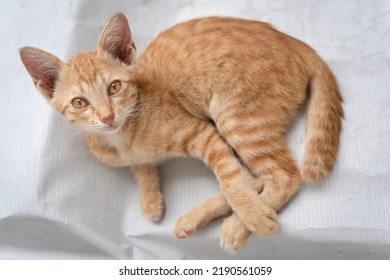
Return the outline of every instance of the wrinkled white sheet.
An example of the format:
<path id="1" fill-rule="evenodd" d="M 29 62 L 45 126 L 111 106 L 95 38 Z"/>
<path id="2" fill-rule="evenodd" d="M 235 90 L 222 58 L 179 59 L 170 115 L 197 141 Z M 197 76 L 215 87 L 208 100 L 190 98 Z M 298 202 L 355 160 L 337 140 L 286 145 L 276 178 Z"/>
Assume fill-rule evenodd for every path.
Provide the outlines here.
<path id="1" fill-rule="evenodd" d="M 108 1 L 74 0 L 52 1 L 2 0 L 0 4 L 0 97 L 0 258 L 111 258 L 146 259 L 390 259 L 390 4 L 387 0 L 328 1 L 305 0 L 291 1 L 283 0 L 237 1 L 229 0 L 203 1 L 139 1 Z M 132 175 L 126 168 L 115 169 L 104 166 L 90 154 L 84 141 L 61 116 L 49 107 L 35 89 L 18 56 L 18 48 L 28 44 L 54 53 L 66 61 L 79 51 L 94 48 L 101 30 L 107 19 L 118 10 L 127 15 L 140 54 L 157 34 L 166 28 L 184 20 L 209 15 L 226 15 L 268 21 L 281 30 L 306 42 L 317 50 L 329 64 L 338 78 L 345 101 L 345 120 L 338 163 L 333 174 L 324 182 L 317 184 L 304 184 L 301 190 L 280 214 L 280 233 L 271 237 L 252 237 L 247 247 L 234 256 L 227 255 L 219 246 L 221 219 L 185 240 L 177 240 L 171 232 L 177 218 L 220 190 L 211 171 L 199 161 L 191 159 L 177 159 L 164 164 L 161 169 L 162 181 L 167 210 L 161 223 L 151 223 L 141 215 L 138 204 L 139 195 Z M 292 124 L 289 135 L 289 143 L 299 162 L 302 158 L 304 137 L 304 120 L 301 116 Z"/>

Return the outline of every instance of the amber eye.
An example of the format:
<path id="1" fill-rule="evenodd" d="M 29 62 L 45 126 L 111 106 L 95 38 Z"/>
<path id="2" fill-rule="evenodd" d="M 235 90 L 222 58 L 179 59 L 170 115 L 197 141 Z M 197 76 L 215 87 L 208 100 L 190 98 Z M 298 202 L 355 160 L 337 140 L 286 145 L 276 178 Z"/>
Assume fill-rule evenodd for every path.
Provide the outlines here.
<path id="1" fill-rule="evenodd" d="M 78 110 L 86 108 L 89 104 L 88 101 L 82 98 L 74 98 L 71 103 L 72 105 L 75 109 L 80 109 Z"/>
<path id="2" fill-rule="evenodd" d="M 111 96 L 116 94 L 121 90 L 122 86 L 121 82 L 118 80 L 116 80 L 112 82 L 109 86 L 108 91 L 108 95 Z"/>

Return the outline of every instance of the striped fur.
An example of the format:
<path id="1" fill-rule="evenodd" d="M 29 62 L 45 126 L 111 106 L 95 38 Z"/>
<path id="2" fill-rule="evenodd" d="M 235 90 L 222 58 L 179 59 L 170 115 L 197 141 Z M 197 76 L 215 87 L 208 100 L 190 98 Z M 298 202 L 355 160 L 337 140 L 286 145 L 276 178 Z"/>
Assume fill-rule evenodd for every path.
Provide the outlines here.
<path id="1" fill-rule="evenodd" d="M 264 236 L 278 231 L 277 212 L 297 190 L 302 180 L 319 180 L 330 172 L 334 165 L 339 143 L 342 115 L 342 102 L 335 78 L 323 60 L 307 45 L 276 30 L 266 23 L 238 19 L 214 17 L 194 20 L 180 24 L 160 34 L 134 64 L 135 47 L 126 18 L 118 13 L 107 24 L 100 38 L 97 51 L 81 53 L 69 62 L 65 63 L 41 50 L 29 47 L 21 48 L 21 57 L 35 84 L 44 85 L 39 89 L 54 107 L 70 121 L 83 129 L 91 151 L 103 162 L 111 166 L 131 166 L 139 183 L 141 194 L 141 209 L 152 221 L 161 218 L 164 208 L 156 166 L 167 158 L 189 156 L 202 159 L 214 172 L 220 184 L 221 194 L 209 199 L 178 220 L 174 230 L 177 237 L 184 238 L 210 221 L 233 210 L 234 214 L 224 221 L 220 244 L 229 252 L 238 251 L 253 232 Z M 303 166 L 301 172 L 287 147 L 285 134 L 288 123 L 305 102 L 309 102 L 307 137 Z M 76 110 L 69 104 L 78 96 L 88 101 L 89 106 L 83 110 Z M 113 80 L 120 80 L 122 87 L 114 97 L 107 94 L 107 89 Z M 45 73 L 57 73 L 53 88 L 53 74 L 45 87 Z"/>

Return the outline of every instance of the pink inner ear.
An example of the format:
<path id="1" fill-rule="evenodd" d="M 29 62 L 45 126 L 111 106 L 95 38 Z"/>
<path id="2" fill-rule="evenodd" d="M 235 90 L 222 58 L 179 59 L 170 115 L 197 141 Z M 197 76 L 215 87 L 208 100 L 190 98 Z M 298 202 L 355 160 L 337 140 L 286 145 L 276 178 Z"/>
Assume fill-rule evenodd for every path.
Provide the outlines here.
<path id="1" fill-rule="evenodd" d="M 112 56 L 117 58 L 129 65 L 133 64 L 134 56 L 135 51 L 134 42 L 132 45 L 116 46 L 115 47 L 111 49 L 110 53 Z"/>
<path id="2" fill-rule="evenodd" d="M 33 78 L 33 81 L 37 89 L 43 94 L 50 99 L 53 98 L 55 87 L 56 82 L 57 80 L 57 76 L 46 76 L 44 80 L 36 79 Z"/>
<path id="3" fill-rule="evenodd" d="M 45 97 L 49 98 L 53 98 L 55 87 L 55 85 L 59 75 L 58 71 L 53 63 L 49 62 L 42 63 L 38 60 L 32 60 L 30 64 L 26 67 L 32 78 L 36 87 Z"/>

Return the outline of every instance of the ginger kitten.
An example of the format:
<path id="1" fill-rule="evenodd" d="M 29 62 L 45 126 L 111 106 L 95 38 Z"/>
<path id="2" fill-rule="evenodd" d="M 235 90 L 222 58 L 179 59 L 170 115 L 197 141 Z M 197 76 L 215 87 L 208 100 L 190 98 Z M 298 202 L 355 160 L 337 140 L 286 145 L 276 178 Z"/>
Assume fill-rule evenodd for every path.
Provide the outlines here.
<path id="1" fill-rule="evenodd" d="M 210 221 L 233 210 L 234 214 L 225 220 L 222 228 L 221 245 L 229 252 L 234 252 L 244 246 L 251 233 L 266 235 L 276 232 L 278 228 L 276 212 L 290 199 L 303 180 L 319 180 L 331 171 L 337 154 L 343 113 L 342 101 L 335 78 L 323 60 L 307 45 L 276 30 L 266 23 L 232 18 L 213 17 L 194 20 L 177 25 L 161 33 L 136 62 L 136 49 L 127 20 L 123 14 L 118 13 L 109 20 L 100 37 L 97 50 L 80 53 L 66 64 L 53 55 L 34 47 L 25 47 L 20 50 L 21 58 L 36 87 L 53 107 L 82 130 L 92 153 L 102 162 L 111 166 L 130 166 L 136 176 L 141 194 L 141 208 L 144 215 L 153 221 L 161 219 L 164 207 L 156 166 L 168 158 L 188 156 L 200 158 L 214 171 L 220 185 L 221 193 L 206 201 L 179 220 L 174 230 L 177 237 L 184 238 Z M 309 104 L 307 123 L 307 140 L 301 173 L 287 146 L 285 134 L 286 126 L 307 99 Z"/>

